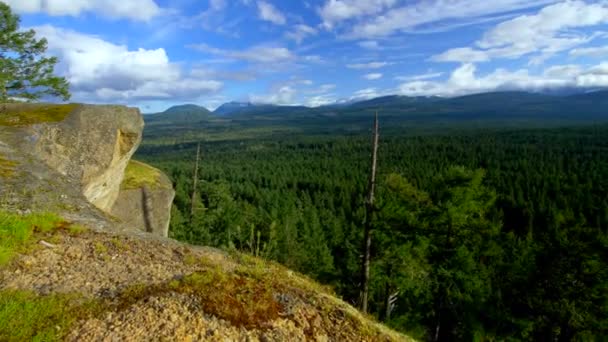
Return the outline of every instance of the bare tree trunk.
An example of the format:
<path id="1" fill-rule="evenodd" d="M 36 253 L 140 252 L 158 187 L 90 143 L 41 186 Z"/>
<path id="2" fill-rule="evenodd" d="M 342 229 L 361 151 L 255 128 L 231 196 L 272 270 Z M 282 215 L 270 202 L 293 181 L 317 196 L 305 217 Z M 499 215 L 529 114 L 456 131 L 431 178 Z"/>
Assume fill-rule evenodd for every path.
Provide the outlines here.
<path id="1" fill-rule="evenodd" d="M 193 179 L 193 187 L 191 197 L 191 201 L 190 220 L 192 221 L 194 217 L 195 205 L 196 196 L 197 192 L 198 180 L 199 162 L 200 158 L 200 141 L 197 146 L 197 149 L 195 165 Z"/>
<path id="2" fill-rule="evenodd" d="M 378 144 L 379 140 L 378 123 L 378 112 L 376 111 L 374 120 L 373 139 L 373 145 L 371 163 L 371 167 L 368 185 L 368 193 L 366 201 L 366 217 L 364 229 L 364 253 L 362 266 L 361 295 L 361 311 L 367 314 L 368 310 L 369 278 L 371 248 L 372 216 L 374 209 L 375 190 Z"/>
<path id="3" fill-rule="evenodd" d="M 394 308 L 400 292 L 393 289 L 391 285 L 389 280 L 392 276 L 391 268 L 389 268 L 386 275 L 387 279 L 385 285 L 385 291 L 384 310 L 385 308 L 384 317 L 384 321 L 386 322 L 390 320 L 392 312 Z"/>

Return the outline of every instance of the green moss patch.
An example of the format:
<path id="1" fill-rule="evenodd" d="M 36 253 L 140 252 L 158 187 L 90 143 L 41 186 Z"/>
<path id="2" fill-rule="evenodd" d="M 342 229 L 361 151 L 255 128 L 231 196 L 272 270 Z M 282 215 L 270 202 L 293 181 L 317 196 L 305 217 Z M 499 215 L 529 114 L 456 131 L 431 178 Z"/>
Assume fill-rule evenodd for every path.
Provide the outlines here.
<path id="1" fill-rule="evenodd" d="M 171 288 L 182 293 L 193 294 L 201 299 L 204 311 L 226 320 L 237 326 L 242 326 L 246 328 L 263 328 L 265 323 L 277 319 L 282 307 L 275 297 L 275 293 L 279 291 L 270 283 L 261 282 L 253 278 L 216 269 L 194 273 L 170 284 Z"/>
<path id="2" fill-rule="evenodd" d="M 41 296 L 25 291 L 5 290 L 0 292 L 0 341 L 60 341 L 69 331 L 71 326 L 78 321 L 92 316 L 102 311 L 103 307 L 94 301 L 84 299 L 77 295 L 63 294 Z"/>
<path id="3" fill-rule="evenodd" d="M 51 122 L 59 122 L 65 120 L 66 117 L 80 106 L 79 104 L 67 104 L 63 105 L 51 104 L 6 104 L 6 111 L 0 111 L 0 126 L 25 126 L 42 123 Z"/>
<path id="4" fill-rule="evenodd" d="M 0 177 L 3 178 L 9 178 L 14 176 L 17 163 L 13 161 L 7 159 L 0 155 Z"/>
<path id="5" fill-rule="evenodd" d="M 22 253 L 26 252 L 34 246 L 35 242 L 33 238 L 35 234 L 44 234 L 60 229 L 69 229 L 70 224 L 54 214 L 42 213 L 32 214 L 23 216 L 0 211 L 0 267 L 8 264 L 17 253 Z"/>
<path id="6" fill-rule="evenodd" d="M 282 308 L 281 304 L 277 301 L 275 294 L 279 293 L 281 289 L 275 287 L 274 282 L 263 282 L 245 275 L 228 272 L 219 268 L 209 268 L 172 281 L 167 284 L 160 284 L 148 286 L 143 284 L 131 286 L 123 291 L 113 306 L 118 311 L 127 309 L 132 305 L 151 296 L 164 295 L 172 292 L 190 295 L 199 298 L 204 312 L 229 322 L 235 326 L 251 329 L 263 329 L 268 327 L 268 323 L 278 318 Z"/>
<path id="7" fill-rule="evenodd" d="M 136 189 L 145 186 L 153 189 L 166 188 L 169 186 L 163 182 L 163 175 L 161 171 L 144 163 L 133 160 L 131 160 L 127 166 L 124 179 L 121 185 L 122 190 Z"/>

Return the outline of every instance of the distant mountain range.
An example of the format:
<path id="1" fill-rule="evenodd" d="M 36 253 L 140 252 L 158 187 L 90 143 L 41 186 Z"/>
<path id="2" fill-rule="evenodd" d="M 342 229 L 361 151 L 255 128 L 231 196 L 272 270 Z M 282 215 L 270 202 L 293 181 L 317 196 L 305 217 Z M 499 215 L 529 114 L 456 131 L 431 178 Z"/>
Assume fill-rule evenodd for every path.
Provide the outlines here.
<path id="1" fill-rule="evenodd" d="M 192 104 L 186 104 L 184 105 L 174 106 L 160 113 L 148 114 L 144 116 L 146 123 L 155 123 L 159 124 L 164 123 L 189 122 L 200 122 L 209 119 L 211 112 L 204 107 Z"/>
<path id="2" fill-rule="evenodd" d="M 352 103 L 311 108 L 303 106 L 287 106 L 263 104 L 254 104 L 247 102 L 230 102 L 222 105 L 212 112 L 203 107 L 191 104 L 172 107 L 161 113 L 145 115 L 145 121 L 152 124 L 171 123 L 192 123 L 223 118 L 233 120 L 249 118 L 260 118 L 294 120 L 302 120 L 307 118 L 338 117 L 346 118 L 356 116 L 369 115 L 370 111 L 379 110 L 384 116 L 393 117 L 439 116 L 448 115 L 453 119 L 482 119 L 488 117 L 506 118 L 510 117 L 523 118 L 553 117 L 560 118 L 575 116 L 593 118 L 597 117 L 608 118 L 608 89 L 586 93 L 556 95 L 522 92 L 493 92 L 451 98 L 431 97 L 386 96 Z"/>
<path id="3" fill-rule="evenodd" d="M 246 111 L 252 108 L 257 106 L 249 102 L 229 102 L 224 104 L 223 104 L 214 111 L 213 112 L 214 114 L 219 115 L 227 115 L 232 114 L 238 112 Z"/>

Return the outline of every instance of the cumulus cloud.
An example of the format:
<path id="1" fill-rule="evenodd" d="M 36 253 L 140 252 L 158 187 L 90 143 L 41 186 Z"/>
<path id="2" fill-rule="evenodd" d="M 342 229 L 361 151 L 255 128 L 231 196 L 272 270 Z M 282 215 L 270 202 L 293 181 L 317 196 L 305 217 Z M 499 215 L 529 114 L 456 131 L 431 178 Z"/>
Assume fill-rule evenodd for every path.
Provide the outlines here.
<path id="1" fill-rule="evenodd" d="M 77 99 L 81 98 L 87 101 L 107 101 L 112 102 L 135 101 L 145 99 L 183 99 L 217 91 L 222 87 L 222 83 L 214 80 L 203 79 L 185 75 L 177 64 L 171 63 L 164 49 L 147 50 L 145 49 L 129 50 L 126 46 L 113 44 L 100 38 L 46 25 L 34 28 L 39 35 L 47 38 L 50 52 L 61 60 L 57 70 L 71 82 L 71 89 Z"/>
<path id="2" fill-rule="evenodd" d="M 353 69 L 378 69 L 388 65 L 390 64 L 386 62 L 371 62 L 369 63 L 364 63 L 348 64 L 347 67 Z"/>
<path id="3" fill-rule="evenodd" d="M 427 96 L 431 95 L 448 96 L 455 96 L 492 91 L 514 90 L 537 91 L 570 87 L 585 88 L 608 87 L 608 64 L 604 63 L 587 69 L 575 65 L 553 66 L 538 75 L 531 75 L 527 69 L 521 69 L 514 71 L 509 71 L 505 69 L 498 69 L 488 74 L 480 76 L 474 64 L 470 63 L 465 63 L 453 71 L 447 81 L 430 81 L 418 80 L 404 83 L 399 86 L 399 94 L 414 96 Z"/>
<path id="4" fill-rule="evenodd" d="M 608 23 L 608 2 L 594 3 L 587 3 L 583 1 L 567 1 L 545 7 L 536 14 L 532 15 L 525 15 L 503 22 L 484 34 L 481 40 L 477 41 L 474 47 L 468 47 L 454 48 L 432 57 L 432 61 L 451 62 L 479 62 L 486 61 L 496 58 L 517 58 L 534 53 L 538 54 L 531 60 L 531 64 L 539 64 L 559 52 L 565 51 L 586 43 L 596 38 L 599 34 L 586 34 L 574 31 L 578 28 L 589 27 Z"/>
<path id="5" fill-rule="evenodd" d="M 381 73 L 370 73 L 365 75 L 362 77 L 368 80 L 377 80 L 382 78 L 383 76 L 383 74 Z"/>
<path id="6" fill-rule="evenodd" d="M 537 7 L 548 4 L 559 2 L 559 0 L 497 0 L 493 1 L 479 0 L 438 0 L 412 1 L 404 5 L 403 2 L 388 0 L 327 0 L 325 4 L 319 11 L 321 17 L 325 26 L 330 28 L 339 23 L 348 22 L 352 24 L 347 31 L 346 36 L 353 38 L 369 38 L 387 36 L 404 31 L 408 32 L 420 27 L 452 21 L 458 22 L 459 26 L 470 22 L 475 23 L 480 19 L 500 15 L 518 10 Z"/>
<path id="7" fill-rule="evenodd" d="M 99 14 L 111 18 L 125 18 L 140 21 L 148 21 L 159 14 L 161 10 L 154 0 L 68 0 L 3 0 L 15 11 L 21 13 L 44 13 L 53 16 L 78 16 L 83 13 L 87 12 Z"/>
<path id="8" fill-rule="evenodd" d="M 259 63 L 273 63 L 289 61 L 295 59 L 295 55 L 288 49 L 283 47 L 260 45 L 243 50 L 231 50 L 215 48 L 205 44 L 192 44 L 187 47 L 210 54 L 219 55 L 228 58 L 238 60 L 242 60 Z"/>
<path id="9" fill-rule="evenodd" d="M 260 19 L 271 22 L 277 25 L 284 25 L 286 22 L 285 16 L 277 9 L 271 4 L 265 1 L 257 1 L 258 12 Z"/>

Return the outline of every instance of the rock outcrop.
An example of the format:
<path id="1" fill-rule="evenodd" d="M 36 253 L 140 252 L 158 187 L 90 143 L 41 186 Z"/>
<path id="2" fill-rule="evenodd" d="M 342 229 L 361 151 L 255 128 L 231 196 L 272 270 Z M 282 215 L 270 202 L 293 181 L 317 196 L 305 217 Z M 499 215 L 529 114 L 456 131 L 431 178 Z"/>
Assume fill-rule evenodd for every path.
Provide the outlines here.
<path id="1" fill-rule="evenodd" d="M 46 210 L 71 215 L 85 209 L 89 215 L 96 210 L 82 203 L 88 202 L 101 211 L 95 214 L 103 218 L 104 213 L 111 214 L 123 221 L 125 229 L 142 230 L 166 237 L 173 194 L 170 180 L 157 169 L 148 168 L 156 177 L 151 183 L 142 178 L 137 188 L 124 185 L 125 170 L 141 141 L 144 122 L 138 109 L 121 106 L 91 105 L 7 104 L 5 113 L 0 114 L 0 202 L 15 202 L 13 206 L 23 210 Z"/>
<path id="2" fill-rule="evenodd" d="M 18 150 L 30 154 L 61 174 L 80 183 L 83 195 L 93 204 L 105 212 L 109 212 L 117 198 L 127 163 L 140 144 L 144 123 L 138 109 L 119 106 L 104 106 L 76 105 L 62 120 L 54 122 L 39 122 L 21 126 L 22 140 Z M 26 105 L 29 111 L 37 110 L 38 105 Z M 8 112 L 12 109 L 9 104 Z M 13 106 L 25 106 L 21 104 Z"/>
<path id="3" fill-rule="evenodd" d="M 168 236 L 171 206 L 175 195 L 171 182 L 168 177 L 159 170 L 138 161 L 131 160 L 127 166 L 124 179 L 121 185 L 121 189 L 117 199 L 110 212 L 114 216 L 118 218 L 130 227 L 164 237 Z"/>

